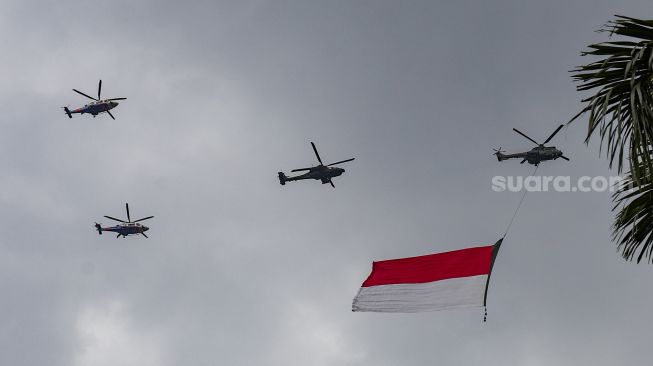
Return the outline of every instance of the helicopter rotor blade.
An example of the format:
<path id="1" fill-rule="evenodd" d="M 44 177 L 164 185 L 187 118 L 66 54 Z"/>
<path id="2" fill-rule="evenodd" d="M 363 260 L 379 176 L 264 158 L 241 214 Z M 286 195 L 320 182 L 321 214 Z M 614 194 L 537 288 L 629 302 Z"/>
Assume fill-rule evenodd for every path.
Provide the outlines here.
<path id="1" fill-rule="evenodd" d="M 107 112 L 114 121 L 115 119 L 115 118 L 110 111 L 107 111 Z"/>
<path id="2" fill-rule="evenodd" d="M 103 216 L 109 219 L 124 223 L 128 223 L 126 221 L 119 219 L 118 219 L 108 216 L 104 215 L 106 216 Z"/>
<path id="3" fill-rule="evenodd" d="M 341 161 L 329 164 L 326 166 L 331 166 L 347 162 L 355 160 L 355 158 L 351 158 L 349 159 L 348 159 Z"/>
<path id="4" fill-rule="evenodd" d="M 305 171 L 308 171 L 312 169 L 313 168 L 302 168 L 298 169 L 294 169 L 290 171 L 292 172 Z"/>
<path id="5" fill-rule="evenodd" d="M 514 131 L 531 141 L 537 145 L 541 145 L 538 143 L 534 140 L 523 133 L 515 128 L 513 128 Z"/>
<path id="6" fill-rule="evenodd" d="M 90 99 L 98 101 L 97 100 L 99 99 L 96 99 L 78 90 L 74 89 L 71 89 L 74 91 Z"/>
<path id="7" fill-rule="evenodd" d="M 570 159 L 564 156 L 560 156 L 561 158 L 567 160 L 565 161 L 570 161 Z"/>
<path id="8" fill-rule="evenodd" d="M 141 232 L 141 233 L 144 237 L 149 238 L 145 233 Z"/>
<path id="9" fill-rule="evenodd" d="M 98 99 L 96 100 L 100 100 L 101 99 L 100 96 L 101 94 L 102 80 L 99 81 L 98 92 Z"/>
<path id="10" fill-rule="evenodd" d="M 335 186 L 331 179 L 329 179 L 329 182 L 334 189 L 335 187 Z"/>
<path id="11" fill-rule="evenodd" d="M 122 97 L 120 98 L 115 98 L 105 99 L 109 101 L 120 100 L 125 100 L 128 98 Z"/>
<path id="12" fill-rule="evenodd" d="M 128 220 L 128 222 L 132 223 L 131 222 L 129 208 L 128 203 L 126 203 L 126 208 Z"/>
<path id="13" fill-rule="evenodd" d="M 560 130 L 564 125 L 562 123 L 548 138 L 544 141 L 542 145 L 543 145 L 549 142 Z"/>
<path id="14" fill-rule="evenodd" d="M 311 143 L 312 147 L 315 153 L 317 158 L 321 165 L 324 165 L 316 148 L 315 144 L 312 141 Z"/>
<path id="15" fill-rule="evenodd" d="M 133 221 L 133 223 L 135 223 L 141 221 L 147 220 L 152 218 L 155 216 L 150 216 L 148 217 L 143 218 Z"/>

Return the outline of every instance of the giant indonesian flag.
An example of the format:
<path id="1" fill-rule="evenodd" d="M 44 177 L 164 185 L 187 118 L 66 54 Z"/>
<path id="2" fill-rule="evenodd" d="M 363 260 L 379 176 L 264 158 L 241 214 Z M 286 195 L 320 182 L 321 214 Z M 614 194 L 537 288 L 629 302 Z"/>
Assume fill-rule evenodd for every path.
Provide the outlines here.
<path id="1" fill-rule="evenodd" d="M 371 273 L 352 302 L 352 311 L 409 313 L 468 307 L 480 307 L 485 305 L 490 276 L 495 259 L 503 238 L 492 245 L 408 258 L 396 259 L 374 262 Z"/>

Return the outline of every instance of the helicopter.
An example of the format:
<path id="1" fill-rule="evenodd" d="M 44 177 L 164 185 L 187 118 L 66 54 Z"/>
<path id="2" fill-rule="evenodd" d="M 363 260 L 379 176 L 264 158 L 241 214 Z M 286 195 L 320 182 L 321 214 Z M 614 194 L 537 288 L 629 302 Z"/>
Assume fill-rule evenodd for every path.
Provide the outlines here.
<path id="1" fill-rule="evenodd" d="M 114 232 L 118 233 L 116 238 L 118 238 L 122 235 L 124 239 L 128 235 L 136 234 L 140 234 L 148 238 L 148 236 L 144 233 L 150 229 L 146 226 L 142 225 L 137 222 L 150 219 L 155 216 L 151 216 L 132 221 L 131 221 L 130 217 L 130 213 L 128 203 L 126 203 L 126 209 L 128 221 L 118 219 L 108 216 L 103 216 L 109 219 L 117 221 L 122 223 L 116 226 L 103 228 L 99 223 L 95 223 L 95 227 L 99 234 L 102 235 L 103 231 Z"/>
<path id="2" fill-rule="evenodd" d="M 501 161 L 513 158 L 521 158 L 522 160 L 520 164 L 527 162 L 536 166 L 538 166 L 542 161 L 551 160 L 555 160 L 559 158 L 569 161 L 570 159 L 564 156 L 562 152 L 553 146 L 543 146 L 547 143 L 555 136 L 564 125 L 560 125 L 542 144 L 540 144 L 517 129 L 513 128 L 514 131 L 536 144 L 537 146 L 526 152 L 511 154 L 503 154 L 504 150 L 498 149 L 493 149 L 498 160 Z"/>
<path id="3" fill-rule="evenodd" d="M 310 179 L 321 180 L 322 184 L 330 183 L 333 188 L 335 188 L 332 178 L 342 175 L 345 171 L 344 169 L 337 167 L 333 167 L 331 166 L 346 162 L 353 161 L 355 158 L 348 159 L 325 165 L 324 165 L 316 148 L 315 144 L 311 142 L 312 147 L 320 164 L 315 167 L 295 169 L 291 172 L 306 171 L 308 172 L 298 176 L 288 177 L 282 172 L 278 172 L 278 177 L 281 185 L 285 185 L 286 182 L 299 180 Z"/>
<path id="4" fill-rule="evenodd" d="M 100 113 L 107 112 L 111 118 L 115 120 L 115 117 L 111 114 L 110 110 L 114 108 L 120 104 L 115 100 L 124 100 L 128 98 L 111 98 L 102 100 L 100 96 L 101 96 L 102 81 L 100 79 L 98 89 L 98 95 L 97 99 L 90 96 L 76 89 L 71 89 L 74 91 L 94 101 L 81 107 L 76 109 L 71 110 L 67 107 L 63 107 L 66 114 L 72 119 L 72 114 L 78 113 L 81 114 L 88 113 L 96 117 Z"/>

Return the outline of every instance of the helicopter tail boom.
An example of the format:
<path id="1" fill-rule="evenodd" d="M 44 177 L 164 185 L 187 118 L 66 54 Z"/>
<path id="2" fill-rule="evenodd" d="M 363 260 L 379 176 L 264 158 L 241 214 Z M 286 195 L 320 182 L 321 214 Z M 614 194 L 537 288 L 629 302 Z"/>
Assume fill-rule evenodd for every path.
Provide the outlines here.
<path id="1" fill-rule="evenodd" d="M 502 161 L 515 158 L 520 158 L 524 159 L 527 157 L 527 153 L 504 154 L 501 151 L 497 151 L 493 154 L 497 156 L 498 161 Z"/>

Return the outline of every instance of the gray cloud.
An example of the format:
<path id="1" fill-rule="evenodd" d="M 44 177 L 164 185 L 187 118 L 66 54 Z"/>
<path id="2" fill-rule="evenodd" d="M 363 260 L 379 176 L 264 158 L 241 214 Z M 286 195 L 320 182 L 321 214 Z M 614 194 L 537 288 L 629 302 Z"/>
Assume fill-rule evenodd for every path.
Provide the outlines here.
<path id="1" fill-rule="evenodd" d="M 542 138 L 577 111 L 579 98 L 566 71 L 584 61 L 577 54 L 584 45 L 603 39 L 592 32 L 615 13 L 644 16 L 648 2 L 603 3 L 575 2 L 321 2 L 62 2 L 52 3 L 4 1 L 0 24 L 1 125 L 0 143 L 1 277 L 3 326 L 0 332 L 0 363 L 15 365 L 325 365 L 521 364 L 602 365 L 642 363 L 650 324 L 645 316 L 653 296 L 646 292 L 651 269 L 622 262 L 610 240 L 611 206 L 609 194 L 534 193 L 528 196 L 503 248 L 493 274 L 488 323 L 482 324 L 482 309 L 421 314 L 352 314 L 349 305 L 373 260 L 409 256 L 495 242 L 504 231 L 520 195 L 491 192 L 491 176 L 528 174 L 531 168 L 512 162 L 497 164 L 490 148 L 523 149 L 530 143 L 510 131 L 514 126 Z M 610 175 L 594 146 L 583 146 L 584 126 L 580 123 L 562 131 L 555 142 L 573 161 L 542 164 L 539 174 Z M 275 173 L 315 163 L 308 141 L 315 141 L 325 161 L 356 157 L 334 189 L 310 181 L 279 187 Z M 129 202 L 134 216 L 153 215 L 150 238 L 117 239 L 94 233 L 92 224 L 104 215 L 123 216 L 124 202 Z M 115 110 L 116 122 L 105 116 L 68 119 L 58 107 L 85 103 L 71 88 L 92 93 L 102 77 L 104 95 L 129 97 Z"/>

